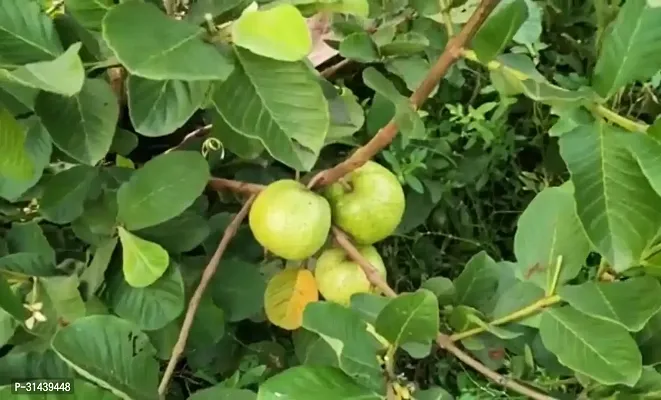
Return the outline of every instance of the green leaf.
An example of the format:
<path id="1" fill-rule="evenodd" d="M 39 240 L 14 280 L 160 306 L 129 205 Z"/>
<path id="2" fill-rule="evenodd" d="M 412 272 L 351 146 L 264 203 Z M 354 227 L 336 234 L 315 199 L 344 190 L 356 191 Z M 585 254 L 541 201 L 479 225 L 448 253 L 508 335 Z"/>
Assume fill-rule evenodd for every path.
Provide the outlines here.
<path id="1" fill-rule="evenodd" d="M 363 71 L 363 80 L 366 85 L 392 103 L 395 107 L 395 119 L 399 128 L 403 134 L 410 138 L 423 138 L 426 134 L 424 124 L 417 113 L 412 107 L 408 98 L 400 94 L 392 82 L 390 81 L 373 67 L 369 67 Z"/>
<path id="2" fill-rule="evenodd" d="M 117 317 L 106 315 L 95 315 L 79 319 L 58 331 L 53 338 L 52 347 L 60 358 L 73 368 L 77 373 L 120 397 L 145 400 L 158 400 L 157 388 L 159 375 L 158 363 L 154 357 L 155 351 L 147 336 L 128 322 Z"/>
<path id="3" fill-rule="evenodd" d="M 252 11 L 245 10 L 240 17 L 232 23 L 232 40 L 236 45 L 247 49 L 256 54 L 273 59 L 285 61 L 298 61 L 306 57 L 312 47 L 312 41 L 306 21 L 302 14 L 294 5 L 283 3 L 267 9 Z M 277 35 L 272 34 L 277 31 Z"/>
<path id="4" fill-rule="evenodd" d="M 331 123 L 325 141 L 325 145 L 336 143 L 341 143 L 351 145 L 355 144 L 355 139 L 351 138 L 363 125 L 365 121 L 364 111 L 357 98 L 349 88 L 342 88 L 341 94 L 331 99 L 328 99 L 329 111 L 331 119 Z M 345 111 L 346 119 L 340 120 L 334 117 L 339 107 Z"/>
<path id="5" fill-rule="evenodd" d="M 420 289 L 415 292 L 402 294 L 392 300 L 382 309 L 377 318 L 375 324 L 376 331 L 395 346 L 412 342 L 425 344 L 435 339 L 439 329 L 439 310 L 437 300 L 433 293 L 425 289 Z"/>
<path id="6" fill-rule="evenodd" d="M 61 54 L 63 50 L 52 21 L 46 14 L 41 11 L 38 3 L 34 1 L 16 0 L 3 0 L 0 4 L 0 63 L 20 65 L 33 62 L 51 60 Z"/>
<path id="7" fill-rule="evenodd" d="M 355 60 L 359 62 L 366 63 L 378 61 L 380 57 L 376 45 L 368 34 L 364 32 L 356 32 L 347 36 L 340 42 L 339 51 L 341 56 L 345 58 Z"/>
<path id="8" fill-rule="evenodd" d="M 138 145 L 138 138 L 136 134 L 130 131 L 121 128 L 117 128 L 109 152 L 114 153 L 127 157 Z"/>
<path id="9" fill-rule="evenodd" d="M 35 110 L 44 125 L 51 135 L 54 144 L 61 150 L 83 164 L 94 165 L 104 158 L 111 146 L 119 115 L 119 109 L 118 102 L 109 84 L 101 79 L 86 79 L 81 91 L 73 96 L 65 96 L 41 91 L 36 100 Z"/>
<path id="10" fill-rule="evenodd" d="M 359 385 L 337 368 L 324 366 L 297 366 L 288 369 L 268 379 L 259 387 L 257 400 L 335 400 L 339 399 L 346 400 L 380 400 L 384 397 Z"/>
<path id="11" fill-rule="evenodd" d="M 661 168 L 658 161 L 661 157 L 661 143 L 652 136 L 639 132 L 632 132 L 621 137 L 622 141 L 628 148 L 634 158 L 638 163 L 643 173 L 656 193 L 661 196 Z"/>
<path id="12" fill-rule="evenodd" d="M 65 0 L 64 3 L 67 13 L 71 14 L 79 24 L 85 28 L 94 31 L 100 31 L 102 26 L 102 21 L 107 12 L 115 5 L 114 0 Z"/>
<path id="13" fill-rule="evenodd" d="M 123 66 L 133 75 L 155 80 L 179 80 L 192 81 L 225 80 L 233 70 L 232 63 L 212 45 L 203 41 L 201 37 L 204 33 L 204 29 L 184 21 L 178 21 L 167 16 L 154 5 L 138 1 L 127 1 L 111 9 L 103 19 L 103 38 Z"/>
<path id="14" fill-rule="evenodd" d="M 23 303 L 11 288 L 11 287 L 3 275 L 0 275 L 0 308 L 10 314 L 14 318 L 19 321 L 23 321 L 29 317 L 27 310 L 23 307 Z"/>
<path id="15" fill-rule="evenodd" d="M 143 229 L 136 232 L 139 236 L 145 239 L 159 244 L 172 253 L 182 253 L 192 250 L 203 242 L 208 236 L 210 232 L 209 226 L 204 218 L 194 212 L 188 210 L 175 217 L 160 224 Z"/>
<path id="16" fill-rule="evenodd" d="M 315 332 L 331 346 L 337 355 L 339 362 L 339 367 L 348 375 L 362 385 L 380 392 L 386 392 L 381 367 L 377 359 L 377 353 L 380 348 L 379 343 L 373 335 L 367 331 L 367 325 L 356 312 L 335 303 L 321 301 L 311 303 L 306 306 L 303 315 L 303 328 Z"/>
<path id="17" fill-rule="evenodd" d="M 415 400 L 454 400 L 454 397 L 448 392 L 444 389 L 440 387 L 435 387 L 433 386 L 427 389 L 418 391 L 415 392 Z"/>
<path id="18" fill-rule="evenodd" d="M 14 334 L 19 323 L 10 313 L 4 310 L 4 301 L 0 301 L 0 346 L 5 346 L 10 340 Z M 0 293 L 2 293 L 2 283 L 0 283 Z M 20 321 L 24 320 L 25 316 L 21 315 Z M 15 298 L 14 292 L 9 294 L 9 295 Z M 1 281 L 5 278 L 0 278 Z"/>
<path id="19" fill-rule="evenodd" d="M 545 296 L 545 292 L 538 286 L 529 282 L 522 281 L 516 283 L 501 294 L 497 300 L 492 315 L 492 319 L 499 319 L 525 308 L 536 302 Z M 541 314 L 535 314 L 529 317 L 521 319 L 517 319 L 516 323 L 536 328 L 538 328 Z"/>
<path id="20" fill-rule="evenodd" d="M 442 306 L 450 304 L 454 304 L 456 296 L 456 291 L 455 287 L 453 283 L 450 279 L 443 277 L 433 277 L 426 280 L 421 284 L 421 288 L 426 289 L 432 292 L 436 297 L 440 306 Z"/>
<path id="21" fill-rule="evenodd" d="M 72 322 L 86 315 L 86 307 L 78 289 L 80 281 L 77 275 L 71 275 L 69 276 L 54 276 L 41 278 L 40 282 L 49 298 L 59 320 L 66 322 Z"/>
<path id="22" fill-rule="evenodd" d="M 222 384 L 217 385 L 194 392 L 187 400 L 257 400 L 257 394 L 247 389 L 230 388 Z"/>
<path id="23" fill-rule="evenodd" d="M 328 130 L 330 120 L 327 102 L 314 74 L 303 62 L 283 62 L 259 56 L 239 48 L 234 48 L 238 63 L 231 78 L 219 85 L 213 97 L 213 107 L 222 117 L 232 129 L 241 134 L 261 141 L 271 156 L 294 169 L 302 171 L 309 171 L 316 161 Z"/>
<path id="24" fill-rule="evenodd" d="M 170 262 L 170 258 L 167 252 L 159 245 L 142 239 L 119 226 L 118 232 L 122 248 L 123 270 L 124 278 L 128 284 L 136 288 L 143 288 L 152 284 L 165 273 Z"/>
<path id="25" fill-rule="evenodd" d="M 528 46 L 534 46 L 540 39 L 542 32 L 542 18 L 544 10 L 538 3 L 533 0 L 525 0 L 528 12 L 528 15 L 525 21 L 517 31 L 513 38 L 516 43 L 522 44 Z"/>
<path id="26" fill-rule="evenodd" d="M 117 193 L 118 209 L 118 219 L 128 230 L 136 230 L 160 224 L 173 218 L 180 214 L 194 202 L 202 193 L 210 177 L 209 166 L 204 157 L 199 152 L 185 151 L 174 151 L 157 156 L 146 163 L 132 175 L 129 181 L 121 185 Z"/>
<path id="27" fill-rule="evenodd" d="M 33 166 L 33 174 L 28 178 L 23 178 L 17 179 L 0 172 L 0 197 L 10 201 L 15 201 L 29 189 L 37 183 L 42 176 L 44 168 L 49 164 L 52 151 L 52 145 L 50 137 L 48 133 L 41 123 L 38 117 L 34 116 L 18 122 L 23 125 L 26 133 L 25 148 L 26 154 Z"/>
<path id="28" fill-rule="evenodd" d="M 78 54 L 81 48 L 82 44 L 78 42 L 71 45 L 62 55 L 51 61 L 43 61 L 27 64 L 19 68 L 10 71 L 4 69 L 0 69 L 0 80 L 7 80 L 11 82 L 32 88 L 58 94 L 65 96 L 72 96 L 78 93 L 82 89 L 85 78 L 85 71 L 81 60 Z"/>
<path id="29" fill-rule="evenodd" d="M 235 259 L 230 259 L 222 261 L 213 279 L 214 284 L 212 289 L 212 296 L 214 301 L 226 314 L 226 319 L 231 322 L 239 321 L 253 316 L 259 312 L 262 308 L 264 303 L 264 292 L 266 288 L 266 284 L 265 279 L 255 265 Z"/>
<path id="30" fill-rule="evenodd" d="M 96 168 L 83 165 L 77 165 L 58 173 L 50 178 L 44 188 L 40 203 L 40 212 L 49 221 L 60 224 L 70 223 L 77 218 L 83 213 L 84 205 L 91 188 L 98 176 L 99 170 Z"/>
<path id="31" fill-rule="evenodd" d="M 430 43 L 426 36 L 420 33 L 413 31 L 398 35 L 392 40 L 394 41 L 379 46 L 380 53 L 385 56 L 407 56 L 422 52 L 429 47 Z"/>
<path id="32" fill-rule="evenodd" d="M 642 373 L 642 357 L 632 337 L 620 325 L 591 317 L 567 306 L 561 308 L 547 309 L 542 315 L 540 326 L 540 334 L 545 347 L 556 355 L 562 364 L 599 382 L 606 385 L 623 384 L 629 386 L 635 385 Z"/>
<path id="33" fill-rule="evenodd" d="M 56 269 L 54 264 L 45 263 L 41 256 L 39 254 L 27 252 L 19 252 L 0 257 L 0 270 L 18 273 L 27 276 L 34 276 L 39 277 L 54 276 L 62 273 Z"/>
<path id="34" fill-rule="evenodd" d="M 528 16 L 528 8 L 524 0 L 514 0 L 500 3 L 494 11 L 488 18 L 478 31 L 472 41 L 471 45 L 480 61 L 485 63 L 492 60 L 503 51 L 526 20 Z"/>
<path id="35" fill-rule="evenodd" d="M 105 279 L 105 273 L 111 261 L 112 256 L 117 244 L 117 237 L 112 237 L 107 239 L 97 246 L 94 252 L 91 262 L 83 272 L 80 277 L 81 282 L 85 284 L 85 290 L 86 298 L 91 297 L 103 283 Z"/>
<path id="36" fill-rule="evenodd" d="M 482 251 L 475 255 L 469 260 L 461 274 L 454 280 L 454 284 L 456 291 L 456 300 L 457 304 L 465 305 L 482 310 L 487 304 L 491 303 L 491 298 L 495 295 L 499 280 L 499 276 L 497 272 L 498 265 L 486 252 Z"/>
<path id="37" fill-rule="evenodd" d="M 221 141 L 224 147 L 231 152 L 246 160 L 254 159 L 258 157 L 263 153 L 264 149 L 262 142 L 258 139 L 244 135 L 238 132 L 231 127 L 218 112 L 216 108 L 212 108 L 209 110 L 212 120 L 212 125 L 211 136 Z"/>
<path id="38" fill-rule="evenodd" d="M 74 378 L 74 373 L 68 365 L 58 357 L 54 351 L 49 348 L 32 350 L 29 347 L 25 348 L 15 348 L 6 355 L 0 358 L 0 384 L 10 384 L 15 379 L 32 379 L 36 377 Z M 47 341 L 44 345 L 49 345 Z"/>
<path id="39" fill-rule="evenodd" d="M 576 309 L 593 317 L 616 323 L 631 331 L 640 331 L 651 317 L 661 310 L 661 284 L 653 277 L 635 277 L 625 281 L 600 283 L 590 282 L 575 286 L 566 286 L 559 288 L 558 295 Z"/>
<path id="40" fill-rule="evenodd" d="M 590 125 L 581 125 L 569 133 L 563 134 L 559 140 L 560 152 L 569 169 L 574 186 L 577 211 L 589 238 L 596 248 L 616 271 L 621 272 L 639 263 L 642 254 L 661 226 L 661 210 L 658 206 L 659 198 L 650 185 L 624 143 L 626 136 L 632 134 L 601 122 L 595 122 Z"/>
<path id="41" fill-rule="evenodd" d="M 608 98 L 625 85 L 637 81 L 644 81 L 651 77 L 661 68 L 661 26 L 657 23 L 661 18 L 661 3 L 647 0 L 629 0 L 622 5 L 615 20 L 611 25 L 603 39 L 602 47 L 593 72 L 592 84 L 598 94 L 604 98 Z"/>
<path id="42" fill-rule="evenodd" d="M 635 339 L 638 344 L 640 351 L 643 356 L 643 364 L 646 365 L 655 366 L 661 364 L 661 311 L 653 316 L 647 323 L 642 330 L 635 334 Z"/>
<path id="43" fill-rule="evenodd" d="M 184 292 L 184 286 L 180 270 L 177 264 L 171 263 L 166 272 L 152 284 L 146 287 L 136 288 L 127 284 L 122 273 L 115 273 L 112 277 L 105 292 L 105 301 L 118 316 L 130 321 L 143 331 L 149 331 L 161 329 L 180 315 L 184 308 L 185 297 Z"/>
<path id="44" fill-rule="evenodd" d="M 25 129 L 12 115 L 6 108 L 0 108 L 0 171 L 9 178 L 22 181 L 27 180 L 35 174 L 35 166 L 26 149 L 26 134 Z"/>
<path id="45" fill-rule="evenodd" d="M 211 82 L 203 81 L 149 80 L 134 75 L 130 75 L 127 80 L 129 110 L 131 121 L 137 132 L 148 137 L 156 137 L 170 134 L 184 124 L 202 104 L 209 89 Z"/>
<path id="46" fill-rule="evenodd" d="M 392 73 L 402 78 L 406 84 L 407 88 L 413 93 L 421 84 L 426 77 L 431 67 L 431 66 L 428 60 L 420 56 L 412 56 L 408 57 L 399 57 L 390 59 L 386 65 L 386 68 Z M 438 84 L 436 84 L 428 97 L 433 97 L 436 93 L 438 89 Z"/>
<path id="47" fill-rule="evenodd" d="M 10 253 L 29 252 L 37 254 L 47 264 L 56 264 L 56 255 L 54 250 L 44 234 L 40 225 L 35 221 L 22 223 L 13 223 L 11 229 L 7 232 L 5 237 L 7 244 Z"/>
<path id="48" fill-rule="evenodd" d="M 382 309 L 390 302 L 390 298 L 371 293 L 356 293 L 350 297 L 350 304 L 351 308 L 358 312 L 365 321 L 373 325 Z"/>
<path id="49" fill-rule="evenodd" d="M 558 187 L 547 187 L 537 194 L 522 214 L 517 223 L 517 229 L 514 240 L 514 250 L 519 268 L 515 271 L 519 280 L 531 282 L 543 289 L 548 290 L 552 284 L 560 285 L 576 277 L 585 263 L 587 257 L 591 250 L 591 246 L 576 212 L 573 186 L 569 183 Z"/>

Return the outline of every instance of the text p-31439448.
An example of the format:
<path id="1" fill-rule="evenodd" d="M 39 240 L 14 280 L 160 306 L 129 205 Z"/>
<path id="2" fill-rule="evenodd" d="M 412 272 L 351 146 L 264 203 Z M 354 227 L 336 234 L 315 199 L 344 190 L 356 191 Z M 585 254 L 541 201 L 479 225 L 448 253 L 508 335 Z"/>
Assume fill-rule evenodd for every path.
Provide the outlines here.
<path id="1" fill-rule="evenodd" d="M 70 394 L 74 393 L 74 386 L 73 379 L 40 379 L 36 378 L 34 379 L 29 379 L 13 380 L 11 384 L 11 394 Z"/>

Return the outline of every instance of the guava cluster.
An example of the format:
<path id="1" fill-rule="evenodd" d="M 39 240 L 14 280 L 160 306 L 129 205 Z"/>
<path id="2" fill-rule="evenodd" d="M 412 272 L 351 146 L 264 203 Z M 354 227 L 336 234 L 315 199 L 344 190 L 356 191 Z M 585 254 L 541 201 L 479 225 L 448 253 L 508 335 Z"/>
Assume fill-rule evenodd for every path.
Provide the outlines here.
<path id="1" fill-rule="evenodd" d="M 373 245 L 391 235 L 400 223 L 405 210 L 405 197 L 401 184 L 393 173 L 376 162 L 370 161 L 344 177 L 343 181 L 331 184 L 319 195 L 298 181 L 286 179 L 271 183 L 256 197 L 249 215 L 249 224 L 256 240 L 271 253 L 286 260 L 299 261 L 313 256 L 323 248 L 327 241 L 332 223 L 352 237 L 359 251 L 378 271 L 385 280 L 387 273 L 383 260 Z M 319 291 L 326 300 L 348 305 L 352 294 L 378 291 L 370 283 L 359 265 L 351 260 L 343 249 L 331 246 L 324 249 L 317 259 L 314 274 Z"/>

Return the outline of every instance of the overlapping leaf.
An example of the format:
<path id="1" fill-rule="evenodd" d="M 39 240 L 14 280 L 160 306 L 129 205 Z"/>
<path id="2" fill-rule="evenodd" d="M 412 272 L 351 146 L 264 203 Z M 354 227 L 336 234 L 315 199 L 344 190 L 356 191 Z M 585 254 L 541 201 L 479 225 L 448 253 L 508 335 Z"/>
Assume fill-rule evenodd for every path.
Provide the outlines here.
<path id="1" fill-rule="evenodd" d="M 169 18 L 153 4 L 139 1 L 127 1 L 111 9 L 103 19 L 103 37 L 118 59 L 131 74 L 154 80 L 181 80 L 190 81 L 223 80 L 227 78 L 233 69 L 232 62 L 224 56 L 212 45 L 202 40 L 203 29 L 190 23 Z"/>
<path id="2" fill-rule="evenodd" d="M 439 328 L 439 312 L 437 300 L 433 293 L 425 289 L 420 289 L 416 292 L 402 294 L 388 303 L 380 312 L 374 324 L 377 332 L 395 346 L 410 343 L 428 344 L 435 338 Z"/>
<path id="3" fill-rule="evenodd" d="M 170 262 L 169 254 L 159 245 L 145 240 L 133 234 L 119 226 L 118 231 L 119 238 L 122 246 L 122 266 L 124 278 L 129 285 L 138 288 L 143 288 L 152 284 L 160 278 L 165 272 Z"/>
<path id="4" fill-rule="evenodd" d="M 528 8 L 524 0 L 513 0 L 515 1 L 504 2 L 499 6 L 478 31 L 472 41 L 471 46 L 475 51 L 480 61 L 485 62 L 490 61 L 504 50 L 511 40 L 528 17 Z"/>
<path id="5" fill-rule="evenodd" d="M 116 98 L 109 84 L 101 79 L 86 79 L 80 92 L 73 96 L 64 96 L 43 91 L 37 96 L 35 111 L 50 134 L 55 145 L 61 150 L 82 163 L 90 165 L 94 165 L 106 155 L 111 146 L 119 115 L 119 106 Z"/>
<path id="6" fill-rule="evenodd" d="M 638 164 L 629 151 L 622 138 L 629 134 L 603 122 L 595 121 L 594 123 L 581 125 L 570 132 L 562 135 L 559 142 L 561 154 L 569 169 L 575 189 L 574 195 L 578 214 L 589 238 L 596 248 L 608 261 L 611 266 L 618 271 L 623 271 L 639 262 L 642 254 L 661 226 L 661 210 L 658 206 L 659 197 L 643 174 Z"/>
<path id="7" fill-rule="evenodd" d="M 15 0 L 1 0 L 0 5 L 0 63 L 19 65 L 34 62 L 51 60 L 61 54 L 63 50 L 52 21 L 47 15 L 40 10 L 39 3 L 35 1 Z"/>
<path id="8" fill-rule="evenodd" d="M 252 139 L 259 139 L 267 150 L 274 158 L 295 169 L 303 171 L 309 171 L 316 161 L 329 127 L 329 116 L 327 102 L 315 77 L 303 62 L 288 62 L 273 60 L 253 54 L 246 50 L 235 48 L 238 62 L 232 77 L 219 85 L 213 97 L 213 107 L 233 130 Z"/>
<path id="9" fill-rule="evenodd" d="M 0 174 L 6 176 L 11 179 L 22 181 L 28 180 L 35 173 L 35 166 L 26 149 L 26 133 L 24 128 L 12 115 L 6 108 L 0 108 Z"/>
<path id="10" fill-rule="evenodd" d="M 518 264 L 517 275 L 520 280 L 531 282 L 546 290 L 550 288 L 551 283 L 561 284 L 576 277 L 592 248 L 576 212 L 573 187 L 570 182 L 558 187 L 548 187 L 538 193 L 519 218 L 514 241 L 514 249 Z"/>
<path id="11" fill-rule="evenodd" d="M 593 87 L 603 98 L 608 98 L 623 86 L 637 80 L 647 80 L 661 68 L 661 26 L 659 22 L 661 18 L 661 5 L 658 1 L 642 0 L 629 0 L 623 4 L 619 11 L 616 19 L 612 24 L 604 38 L 600 54 L 594 69 L 593 80 Z"/>

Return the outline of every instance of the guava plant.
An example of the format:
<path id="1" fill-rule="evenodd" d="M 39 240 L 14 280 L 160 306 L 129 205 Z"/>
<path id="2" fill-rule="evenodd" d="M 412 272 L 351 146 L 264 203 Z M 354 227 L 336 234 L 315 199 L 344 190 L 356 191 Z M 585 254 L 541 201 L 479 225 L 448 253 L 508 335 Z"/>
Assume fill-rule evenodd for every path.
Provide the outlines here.
<path id="1" fill-rule="evenodd" d="M 451 387 L 442 378 L 418 383 L 407 366 L 435 358 L 457 360 L 512 395 L 538 399 L 574 398 L 635 399 L 661 398 L 661 258 L 661 172 L 661 121 L 654 110 L 633 114 L 620 105 L 623 96 L 657 99 L 661 64 L 661 4 L 657 0 L 585 1 L 594 30 L 585 59 L 568 61 L 585 76 L 560 74 L 563 58 L 548 59 L 539 38 L 548 17 L 576 6 L 565 1 L 503 0 L 395 0 L 266 1 L 222 0 L 1 0 L 0 9 L 0 398 L 20 398 L 13 383 L 30 379 L 66 380 L 74 385 L 72 398 L 171 399 L 453 399 Z M 518 219 L 511 258 L 494 259 L 485 249 L 474 254 L 455 276 L 426 276 L 416 287 L 398 294 L 386 243 L 416 219 L 426 219 L 421 199 L 436 203 L 462 185 L 444 185 L 455 176 L 483 185 L 482 177 L 470 175 L 477 137 L 486 149 L 506 123 L 515 130 L 519 123 L 505 114 L 522 103 L 553 120 L 544 138 L 556 145 L 565 173 L 560 183 L 542 182 Z M 324 15 L 330 30 L 325 42 L 339 53 L 337 64 L 320 72 L 308 59 L 313 43 L 305 18 Z M 488 79 L 488 101 L 476 107 L 453 104 L 450 87 L 477 86 L 486 72 Z M 449 150 L 445 140 L 461 143 L 466 154 Z M 530 376 L 552 378 L 550 385 Z"/>

